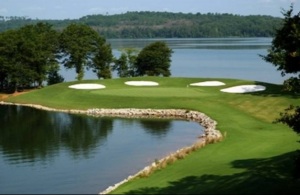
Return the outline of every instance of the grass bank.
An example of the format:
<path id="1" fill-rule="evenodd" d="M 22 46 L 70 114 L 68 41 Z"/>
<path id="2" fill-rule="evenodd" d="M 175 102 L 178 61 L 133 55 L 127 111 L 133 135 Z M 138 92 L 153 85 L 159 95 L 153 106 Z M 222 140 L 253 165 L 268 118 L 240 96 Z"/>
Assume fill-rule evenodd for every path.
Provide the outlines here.
<path id="1" fill-rule="evenodd" d="M 226 134 L 226 138 L 221 142 L 209 145 L 190 154 L 183 159 L 175 162 L 163 169 L 156 171 L 148 177 L 134 179 L 122 185 L 111 193 L 122 194 L 135 194 L 259 194 L 300 193 L 300 182 L 292 179 L 294 150 L 299 149 L 299 137 L 291 129 L 284 125 L 271 123 L 278 117 L 280 112 L 291 104 L 300 105 L 299 96 L 282 92 L 280 85 L 241 80 L 225 79 L 212 79 L 224 82 L 226 86 L 206 87 L 189 86 L 190 83 L 212 80 L 204 78 L 177 78 L 144 77 L 140 78 L 101 80 L 86 80 L 79 83 L 98 83 L 106 86 L 106 89 L 92 90 L 69 89 L 68 86 L 80 82 L 61 83 L 16 96 L 10 96 L 4 101 L 23 103 L 38 104 L 49 107 L 67 109 L 112 108 L 136 108 L 169 109 L 174 108 L 201 111 L 218 122 L 217 129 Z M 233 94 L 220 92 L 220 89 L 243 84 L 259 84 L 267 87 L 266 91 L 244 94 Z M 144 87 L 128 86 L 123 83 L 129 80 L 135 80 L 154 81 L 158 82 L 159 86 Z"/>

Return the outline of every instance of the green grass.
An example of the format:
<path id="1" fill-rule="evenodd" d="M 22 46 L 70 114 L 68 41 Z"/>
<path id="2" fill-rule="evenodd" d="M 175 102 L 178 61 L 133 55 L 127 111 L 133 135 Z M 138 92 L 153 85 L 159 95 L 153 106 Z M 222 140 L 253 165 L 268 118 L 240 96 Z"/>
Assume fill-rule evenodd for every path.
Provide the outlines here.
<path id="1" fill-rule="evenodd" d="M 139 78 L 83 81 L 87 83 L 99 83 L 105 85 L 106 89 L 94 90 L 83 90 L 69 89 L 68 86 L 79 82 L 63 83 L 47 87 L 14 97 L 11 97 L 5 101 L 38 104 L 56 108 L 73 109 L 106 108 L 178 108 L 202 111 L 219 123 L 217 127 L 222 133 L 226 132 L 226 137 L 222 142 L 209 145 L 190 154 L 182 160 L 177 161 L 163 169 L 156 171 L 148 177 L 135 179 L 124 184 L 111 193 L 121 194 L 241 194 L 271 194 L 290 193 L 295 194 L 300 192 L 300 182 L 292 179 L 293 165 L 293 158 L 295 154 L 295 150 L 299 149 L 299 136 L 285 125 L 271 123 L 278 117 L 280 112 L 291 104 L 300 105 L 299 96 L 282 92 L 280 85 L 241 80 L 225 79 L 184 78 L 143 77 Z M 246 94 L 233 94 L 220 92 L 220 89 L 241 84 L 260 84 L 268 87 L 265 91 Z M 129 80 L 146 80 L 159 82 L 160 86 L 144 87 L 127 86 L 123 83 Z M 188 85 L 195 82 L 207 81 L 208 80 L 218 80 L 224 82 L 227 86 L 211 87 L 193 87 Z"/>

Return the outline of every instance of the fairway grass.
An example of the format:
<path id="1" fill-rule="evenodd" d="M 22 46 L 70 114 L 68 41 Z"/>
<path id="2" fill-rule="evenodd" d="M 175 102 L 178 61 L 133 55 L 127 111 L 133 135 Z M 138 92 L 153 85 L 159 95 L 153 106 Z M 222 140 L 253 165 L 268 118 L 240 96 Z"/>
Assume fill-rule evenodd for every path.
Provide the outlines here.
<path id="1" fill-rule="evenodd" d="M 266 90 L 257 92 L 241 94 L 225 93 L 220 91 L 224 86 L 189 86 L 190 83 L 204 82 L 211 80 L 206 78 L 175 78 L 153 77 L 142 77 L 140 78 L 130 78 L 130 80 L 154 81 L 160 84 L 156 86 L 129 86 L 124 83 L 129 79 L 122 78 L 106 80 L 90 80 L 78 82 L 61 83 L 16 96 L 10 96 L 4 101 L 31 104 L 37 104 L 53 108 L 70 109 L 111 108 L 126 108 L 179 109 L 193 110 L 202 112 L 218 122 L 217 128 L 226 136 L 222 142 L 211 144 L 201 149 L 196 150 L 184 158 L 144 178 L 136 178 L 122 185 L 110 193 L 117 194 L 254 194 L 298 194 L 300 189 L 300 182 L 293 180 L 292 174 L 293 170 L 293 159 L 296 151 L 299 147 L 299 136 L 286 126 L 282 124 L 274 124 L 273 122 L 285 108 L 291 104 L 300 105 L 299 96 L 282 92 L 280 85 L 251 81 L 228 79 L 216 79 L 219 81 L 225 83 L 227 88 L 242 85 L 265 85 Z M 67 86 L 81 83 L 91 83 L 105 85 L 106 89 L 83 90 L 71 89 Z M 99 192 L 105 190 L 99 188 Z"/>

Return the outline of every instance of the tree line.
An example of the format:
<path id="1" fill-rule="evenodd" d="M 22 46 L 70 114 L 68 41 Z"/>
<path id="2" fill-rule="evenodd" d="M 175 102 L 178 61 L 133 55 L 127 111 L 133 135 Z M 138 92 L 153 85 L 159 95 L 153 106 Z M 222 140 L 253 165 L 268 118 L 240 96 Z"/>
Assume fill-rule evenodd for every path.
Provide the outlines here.
<path id="1" fill-rule="evenodd" d="M 140 51 L 133 52 L 129 49 L 125 50 L 118 59 L 113 56 L 111 46 L 107 43 L 105 38 L 101 36 L 92 28 L 84 24 L 70 24 L 62 31 L 58 31 L 53 29 L 52 25 L 45 23 L 38 23 L 34 25 L 26 25 L 20 29 L 10 30 L 0 33 L 0 91 L 9 90 L 13 92 L 19 89 L 35 86 L 40 88 L 46 80 L 49 85 L 65 81 L 59 73 L 60 64 L 69 69 L 75 69 L 77 76 L 77 80 L 83 80 L 85 69 L 90 69 L 97 74 L 97 78 L 108 79 L 112 77 L 112 71 L 116 71 L 120 77 L 128 77 L 148 75 L 151 76 L 171 76 L 170 66 L 172 50 L 168 47 L 166 43 L 158 41 L 147 46 Z"/>
<path id="2" fill-rule="evenodd" d="M 273 64 L 280 71 L 283 76 L 290 73 L 295 75 L 285 80 L 283 84 L 285 90 L 294 93 L 294 98 L 299 98 L 300 88 L 300 12 L 294 15 L 293 14 L 293 5 L 291 5 L 290 9 L 283 12 L 284 19 L 283 20 L 283 24 L 281 28 L 277 29 L 274 39 L 272 41 L 272 45 L 268 52 L 268 54 L 264 56 L 261 56 L 265 61 Z M 273 122 L 277 123 L 282 123 L 287 125 L 300 136 L 300 104 L 297 105 L 291 105 L 285 109 L 280 113 L 280 117 Z M 295 178 L 298 179 L 300 178 L 300 151 L 298 149 L 294 160 L 295 164 L 293 173 Z"/>
<path id="3" fill-rule="evenodd" d="M 86 24 L 94 29 L 101 35 L 107 38 L 191 38 L 214 37 L 270 37 L 274 36 L 275 32 L 280 26 L 282 22 L 282 18 L 263 15 L 253 15 L 245 16 L 230 14 L 224 14 L 212 13 L 204 14 L 198 13 L 194 14 L 190 13 L 153 12 L 148 11 L 143 11 L 139 12 L 129 12 L 121 14 L 109 15 L 89 15 L 78 19 L 52 20 L 46 20 L 32 19 L 25 17 L 6 17 L 0 16 L 0 31 L 17 28 L 29 24 L 35 24 L 39 22 L 46 22 L 53 25 L 55 29 L 62 30 L 72 23 Z"/>

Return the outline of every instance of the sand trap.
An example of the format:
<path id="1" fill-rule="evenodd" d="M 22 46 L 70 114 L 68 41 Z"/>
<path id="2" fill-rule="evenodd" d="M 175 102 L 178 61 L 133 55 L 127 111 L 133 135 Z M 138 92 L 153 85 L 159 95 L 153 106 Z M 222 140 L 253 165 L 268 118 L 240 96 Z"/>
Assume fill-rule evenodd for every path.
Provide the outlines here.
<path id="1" fill-rule="evenodd" d="M 189 84 L 192 86 L 220 86 L 225 85 L 225 83 L 218 81 L 207 81 L 203 82 L 193 83 Z"/>
<path id="2" fill-rule="evenodd" d="M 85 83 L 87 84 L 78 84 L 70 85 L 69 88 L 78 89 L 101 89 L 105 88 L 105 86 L 100 84 L 91 84 Z"/>
<path id="3" fill-rule="evenodd" d="M 125 82 L 126 85 L 139 86 L 155 86 L 160 85 L 156 82 L 150 81 L 129 81 Z"/>
<path id="4" fill-rule="evenodd" d="M 222 89 L 219 91 L 230 93 L 244 93 L 253 92 L 262 91 L 266 89 L 266 87 L 265 86 L 257 85 L 242 85 L 238 86 Z"/>

